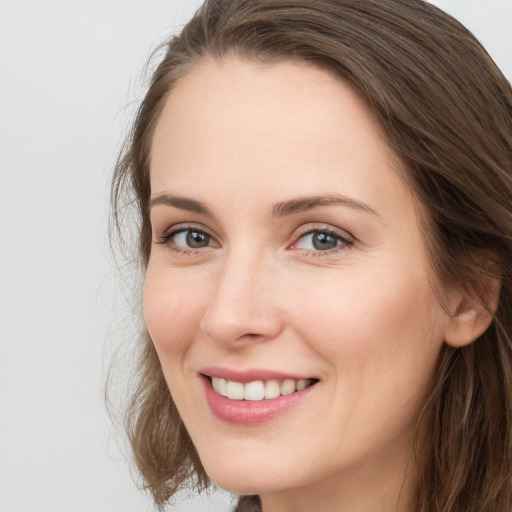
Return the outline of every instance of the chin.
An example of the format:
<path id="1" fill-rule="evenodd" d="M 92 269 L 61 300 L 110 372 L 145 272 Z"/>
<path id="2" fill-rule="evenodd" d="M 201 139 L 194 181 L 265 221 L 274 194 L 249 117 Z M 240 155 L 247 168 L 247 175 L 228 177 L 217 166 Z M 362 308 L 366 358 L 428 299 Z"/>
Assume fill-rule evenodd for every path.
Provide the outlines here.
<path id="1" fill-rule="evenodd" d="M 251 485 L 246 482 L 241 482 L 240 479 L 233 481 L 229 479 L 224 482 L 223 480 L 211 479 L 215 484 L 222 489 L 236 495 L 258 495 L 267 491 L 256 485 Z"/>
<path id="2" fill-rule="evenodd" d="M 263 492 L 268 492 L 268 482 L 262 482 L 261 479 L 250 473 L 253 473 L 250 468 L 246 468 L 245 471 L 229 471 L 216 468 L 214 471 L 207 471 L 210 478 L 215 484 L 225 490 L 234 494 L 247 495 L 259 494 Z"/>
<path id="3" fill-rule="evenodd" d="M 223 464 L 219 465 L 218 461 L 214 464 L 204 464 L 204 467 L 209 477 L 216 485 L 229 492 L 241 495 L 251 495 L 267 493 L 271 493 L 287 487 L 287 483 L 282 480 L 282 472 L 277 472 L 272 470 L 272 463 L 267 464 L 267 470 L 263 470 L 257 465 L 251 466 L 249 461 L 242 461 L 238 464 L 228 466 Z"/>

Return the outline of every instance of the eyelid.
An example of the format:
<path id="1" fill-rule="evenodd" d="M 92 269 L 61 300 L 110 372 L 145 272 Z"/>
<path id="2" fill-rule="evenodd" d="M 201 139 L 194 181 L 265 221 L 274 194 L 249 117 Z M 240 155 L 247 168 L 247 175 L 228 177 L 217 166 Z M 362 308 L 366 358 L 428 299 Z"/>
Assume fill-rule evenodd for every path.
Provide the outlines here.
<path id="1" fill-rule="evenodd" d="M 295 232 L 293 236 L 294 240 L 306 234 L 314 232 L 325 232 L 337 235 L 341 238 L 348 240 L 354 241 L 356 239 L 349 232 L 343 229 L 334 226 L 330 224 L 322 223 L 316 223 L 312 222 L 303 225 L 298 228 Z"/>
<path id="2" fill-rule="evenodd" d="M 295 231 L 292 241 L 288 248 L 292 250 L 313 253 L 316 255 L 326 255 L 351 247 L 356 240 L 355 237 L 345 230 L 333 226 L 329 224 L 317 223 L 310 223 L 302 226 Z M 326 233 L 339 239 L 344 242 L 335 247 L 324 251 L 318 250 L 295 248 L 294 247 L 301 239 L 308 235 L 315 233 Z"/>
<path id="3" fill-rule="evenodd" d="M 168 249 L 177 254 L 186 256 L 203 255 L 209 250 L 220 247 L 220 245 L 215 234 L 204 225 L 195 223 L 187 223 L 185 222 L 171 225 L 163 231 L 163 233 L 157 236 L 157 239 L 152 242 L 157 245 L 166 245 Z M 194 231 L 203 233 L 209 236 L 213 244 L 201 248 L 183 247 L 171 242 L 171 239 L 178 234 L 187 231 Z"/>
<path id="4" fill-rule="evenodd" d="M 292 241 L 287 245 L 287 249 L 299 251 L 303 253 L 312 253 L 316 255 L 328 255 L 351 247 L 357 239 L 347 231 L 329 224 L 321 223 L 307 223 L 296 229 L 292 236 Z M 209 249 L 220 247 L 217 237 L 211 230 L 202 224 L 185 222 L 171 225 L 162 232 L 153 243 L 159 245 L 168 245 L 173 251 L 181 253 L 192 254 L 203 253 Z M 322 250 L 298 248 L 294 247 L 301 238 L 314 233 L 326 233 L 339 239 L 342 243 L 332 249 Z M 171 238 L 178 234 L 188 230 L 202 232 L 209 236 L 214 244 L 199 248 L 189 248 L 170 243 Z"/>
<path id="5" fill-rule="evenodd" d="M 215 235 L 208 228 L 201 224 L 183 222 L 183 223 L 174 224 L 164 229 L 162 233 L 158 235 L 155 233 L 159 241 L 154 243 L 159 243 L 164 240 L 167 240 L 174 235 L 180 232 L 189 230 L 193 230 L 206 233 L 213 238 L 215 238 Z"/>

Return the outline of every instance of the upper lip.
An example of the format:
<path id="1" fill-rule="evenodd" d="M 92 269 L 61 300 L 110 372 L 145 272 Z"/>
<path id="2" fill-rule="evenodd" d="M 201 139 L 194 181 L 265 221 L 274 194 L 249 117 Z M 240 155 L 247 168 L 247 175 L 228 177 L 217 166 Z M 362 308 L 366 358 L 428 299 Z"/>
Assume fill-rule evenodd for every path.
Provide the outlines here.
<path id="1" fill-rule="evenodd" d="M 294 380 L 309 379 L 313 379 L 313 377 L 272 370 L 254 368 L 242 369 L 238 369 L 222 367 L 205 367 L 198 372 L 208 377 L 216 377 L 235 382 L 246 383 L 255 381 L 282 380 L 290 379 Z"/>

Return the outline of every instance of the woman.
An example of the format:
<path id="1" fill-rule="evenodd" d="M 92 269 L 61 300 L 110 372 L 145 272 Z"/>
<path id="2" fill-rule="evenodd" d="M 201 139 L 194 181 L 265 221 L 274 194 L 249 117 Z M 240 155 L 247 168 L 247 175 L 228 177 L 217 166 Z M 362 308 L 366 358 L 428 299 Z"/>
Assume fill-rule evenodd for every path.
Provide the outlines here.
<path id="1" fill-rule="evenodd" d="M 485 51 L 468 31 L 447 15 L 421 0 L 213 0 L 206 2 L 178 36 L 170 40 L 135 121 L 131 139 L 119 161 L 113 181 L 114 214 L 118 220 L 125 201 L 136 205 L 140 220 L 139 257 L 145 271 L 144 314 L 147 331 L 143 339 L 138 382 L 126 424 L 138 467 L 157 504 L 163 506 L 178 489 L 191 482 L 200 489 L 213 482 L 241 496 L 238 511 L 507 511 L 511 510 L 512 316 L 512 89 Z"/>

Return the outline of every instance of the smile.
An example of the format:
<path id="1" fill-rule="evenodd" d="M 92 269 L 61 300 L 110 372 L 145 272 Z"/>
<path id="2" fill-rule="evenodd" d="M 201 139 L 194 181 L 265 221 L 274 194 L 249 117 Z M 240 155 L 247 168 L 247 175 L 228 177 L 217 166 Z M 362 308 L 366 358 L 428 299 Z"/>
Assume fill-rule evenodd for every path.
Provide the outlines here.
<path id="1" fill-rule="evenodd" d="M 259 380 L 246 383 L 239 382 L 217 377 L 212 377 L 211 382 L 213 389 L 219 394 L 232 400 L 260 401 L 265 400 L 274 399 L 280 396 L 287 396 L 297 391 L 301 391 L 310 386 L 314 382 L 310 379 L 298 379 L 300 380 L 286 379 L 281 381 L 272 379 L 267 381 Z"/>
<path id="2" fill-rule="evenodd" d="M 228 423 L 249 426 L 268 422 L 296 407 L 319 386 L 319 378 L 307 378 L 272 371 L 256 370 L 237 371 L 218 367 L 205 369 L 201 371 L 206 401 L 211 411 L 218 419 Z"/>

